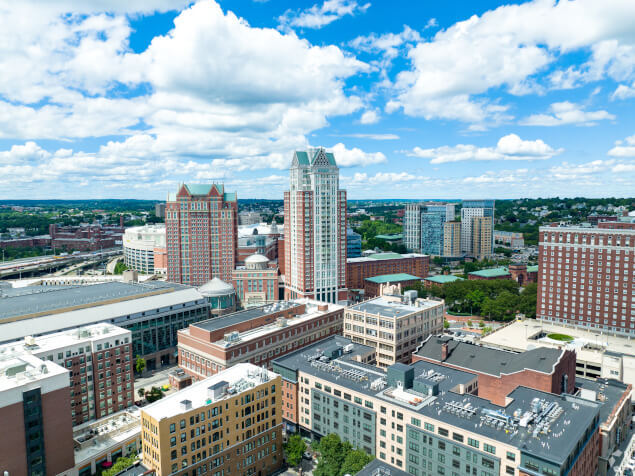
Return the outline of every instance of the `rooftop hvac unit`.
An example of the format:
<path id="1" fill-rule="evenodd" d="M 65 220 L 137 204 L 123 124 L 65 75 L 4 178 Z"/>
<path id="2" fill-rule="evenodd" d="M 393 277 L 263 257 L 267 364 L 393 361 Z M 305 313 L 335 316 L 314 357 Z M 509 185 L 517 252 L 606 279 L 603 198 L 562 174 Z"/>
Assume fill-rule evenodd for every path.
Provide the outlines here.
<path id="1" fill-rule="evenodd" d="M 35 346 L 36 344 L 35 338 L 32 336 L 26 336 L 25 339 L 25 344 L 28 346 Z"/>
<path id="2" fill-rule="evenodd" d="M 343 348 L 344 353 L 351 353 L 353 350 L 354 346 L 355 345 L 351 343 L 346 345 Z"/>
<path id="3" fill-rule="evenodd" d="M 180 403 L 180 409 L 183 411 L 190 410 L 192 407 L 192 403 L 191 401 L 186 399 L 187 400 L 182 400 Z"/>

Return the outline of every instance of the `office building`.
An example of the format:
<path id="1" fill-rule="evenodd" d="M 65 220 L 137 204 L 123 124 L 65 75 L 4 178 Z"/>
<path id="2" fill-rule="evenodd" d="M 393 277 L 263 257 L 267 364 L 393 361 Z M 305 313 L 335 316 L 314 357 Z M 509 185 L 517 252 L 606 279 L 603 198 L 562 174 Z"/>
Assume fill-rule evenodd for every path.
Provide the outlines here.
<path id="1" fill-rule="evenodd" d="M 82 286 L 72 286 L 24 288 L 3 298 L 0 308 L 0 342 L 14 342 L 23 340 L 27 336 L 40 336 L 80 328 L 91 324 L 108 323 L 132 331 L 132 355 L 145 358 L 149 371 L 174 361 L 177 342 L 177 331 L 195 322 L 207 319 L 209 315 L 209 304 L 205 297 L 195 289 L 171 283 L 149 281 L 144 283 L 109 282 Z"/>
<path id="2" fill-rule="evenodd" d="M 73 468 L 74 464 L 71 413 L 69 390 L 69 371 L 54 362 L 41 359 L 19 347 L 0 350 L 0 420 L 2 427 L 0 434 L 0 470 L 10 475 L 57 475 Z"/>
<path id="3" fill-rule="evenodd" d="M 347 228 L 347 258 L 355 258 L 361 256 L 362 246 L 362 242 L 361 235 L 353 231 L 352 228 Z"/>
<path id="4" fill-rule="evenodd" d="M 269 302 L 277 301 L 279 293 L 278 278 L 278 268 L 269 266 L 270 261 L 266 256 L 259 254 L 255 254 L 245 258 L 245 266 L 238 266 L 233 272 L 233 283 L 240 305 L 245 308 L 264 305 Z"/>
<path id="5" fill-rule="evenodd" d="M 540 474 L 582 476 L 596 474 L 599 456 L 599 427 L 602 404 L 569 394 L 552 394 L 525 386 L 518 386 L 503 398 L 505 404 L 497 404 L 472 394 L 479 390 L 481 375 L 424 361 L 408 364 L 396 363 L 385 370 L 365 364 L 361 360 L 371 357 L 375 349 L 340 337 L 333 337 L 275 360 L 272 367 L 283 377 L 283 416 L 288 429 L 317 438 L 332 433 L 385 463 L 413 475 L 535 475 Z"/>
<path id="6" fill-rule="evenodd" d="M 166 233 L 164 224 L 160 224 L 126 228 L 123 238 L 123 242 L 124 264 L 129 268 L 144 274 L 167 274 L 167 268 Z"/>
<path id="7" fill-rule="evenodd" d="M 342 330 L 344 307 L 336 304 L 329 304 L 306 300 L 284 301 L 260 307 L 249 309 L 195 324 L 179 332 L 179 366 L 196 381 L 219 372 L 238 363 L 248 362 L 255 365 L 269 367 L 273 359 L 331 335 L 340 334 Z"/>
<path id="8" fill-rule="evenodd" d="M 462 202 L 461 215 L 461 248 L 464 253 L 477 258 L 487 257 L 492 254 L 494 237 L 493 230 L 495 211 L 495 200 L 465 200 Z"/>
<path id="9" fill-rule="evenodd" d="M 339 189 L 339 172 L 334 155 L 322 148 L 295 152 L 290 170 L 290 190 L 284 194 L 285 250 L 284 266 L 285 298 L 309 298 L 332 303 L 347 300 L 346 276 L 346 191 Z"/>
<path id="10" fill-rule="evenodd" d="M 416 253 L 401 254 L 395 253 L 388 252 L 384 253 L 376 253 L 361 257 L 347 259 L 347 289 L 363 289 L 365 285 L 365 280 L 376 276 L 403 273 L 409 274 L 421 278 L 427 277 L 429 270 L 429 256 Z"/>
<path id="11" fill-rule="evenodd" d="M 283 463 L 282 419 L 282 388 L 280 376 L 252 364 L 240 364 L 167 396 L 148 406 L 141 409 L 141 418 L 144 466 L 155 471 L 157 476 L 196 474 L 229 475 L 236 474 L 263 475 L 273 474 L 280 469 Z"/>
<path id="12" fill-rule="evenodd" d="M 633 303 L 635 264 L 635 230 L 625 230 L 566 226 L 549 226 L 539 228 L 539 261 L 537 318 L 556 324 L 569 324 L 587 328 L 597 331 L 631 336 L 635 335 L 635 307 Z"/>
<path id="13" fill-rule="evenodd" d="M 344 328 L 343 335 L 355 342 L 375 348 L 376 352 L 376 362 L 379 367 L 385 368 L 397 362 L 410 363 L 412 353 L 421 342 L 430 335 L 439 333 L 443 331 L 444 300 L 412 299 L 413 296 L 398 297 L 394 296 L 381 296 L 346 308 L 344 315 Z"/>
<path id="14" fill-rule="evenodd" d="M 18 349 L 44 360 L 54 362 L 70 372 L 70 405 L 69 412 L 74 426 L 100 418 L 131 406 L 134 402 L 131 344 L 131 332 L 110 324 L 102 323 L 39 337 L 26 337 L 23 342 L 0 345 L 0 353 Z"/>
<path id="15" fill-rule="evenodd" d="M 461 245 L 461 222 L 453 221 L 448 221 L 443 224 L 443 231 L 444 235 L 443 244 L 443 252 L 442 256 L 448 258 L 457 258 L 462 256 Z"/>
<path id="16" fill-rule="evenodd" d="M 405 208 L 404 217 L 404 243 L 407 249 L 411 251 L 436 256 L 442 256 L 445 249 L 445 228 L 444 224 L 455 219 L 455 203 L 433 203 L 424 204 L 407 204 Z"/>
<path id="17" fill-rule="evenodd" d="M 262 221 L 262 216 L 259 212 L 251 211 L 243 211 L 238 214 L 239 225 L 251 225 L 258 224 Z"/>
<path id="18" fill-rule="evenodd" d="M 166 204 L 165 202 L 155 203 L 155 216 L 159 218 L 165 218 Z"/>
<path id="19" fill-rule="evenodd" d="M 166 205 L 166 225 L 168 269 L 168 280 L 173 282 L 199 286 L 217 277 L 225 281 L 231 281 L 231 275 L 237 261 L 237 194 L 225 192 L 223 184 L 183 184 L 176 193 L 169 194 Z"/>

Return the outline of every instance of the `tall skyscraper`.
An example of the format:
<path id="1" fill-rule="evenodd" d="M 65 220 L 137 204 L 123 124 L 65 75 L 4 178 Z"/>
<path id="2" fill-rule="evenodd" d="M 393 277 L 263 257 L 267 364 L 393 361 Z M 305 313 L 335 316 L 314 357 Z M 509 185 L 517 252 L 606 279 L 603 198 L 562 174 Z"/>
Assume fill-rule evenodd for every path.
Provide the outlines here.
<path id="1" fill-rule="evenodd" d="M 461 256 L 461 222 L 453 221 L 444 222 L 444 228 L 443 257 L 457 257 Z"/>
<path id="2" fill-rule="evenodd" d="M 237 200 L 236 193 L 226 193 L 222 184 L 183 184 L 176 194 L 169 194 L 166 206 L 166 234 L 168 267 L 168 281 L 198 286 L 207 282 L 216 277 L 230 283 L 237 256 Z"/>
<path id="3" fill-rule="evenodd" d="M 537 317 L 551 322 L 570 324 L 605 332 L 635 336 L 635 306 L 633 302 L 635 294 L 635 229 L 604 229 L 601 222 L 598 228 L 591 228 L 571 226 L 563 227 L 539 227 L 539 261 Z"/>
<path id="4" fill-rule="evenodd" d="M 491 217 L 491 230 L 487 233 L 492 241 L 490 245 L 490 251 L 493 247 L 494 205 L 495 207 L 495 200 L 464 200 L 462 204 L 461 215 L 461 250 L 471 256 L 474 254 L 473 247 L 475 240 L 473 234 L 473 222 L 475 217 Z M 479 222 L 478 230 L 482 231 L 485 223 Z M 479 236 L 476 241 L 480 244 L 482 241 Z"/>
<path id="5" fill-rule="evenodd" d="M 295 151 L 290 170 L 290 190 L 284 193 L 285 239 L 284 253 L 285 299 L 306 297 L 333 303 L 347 299 L 346 278 L 346 192 L 339 189 L 339 172 L 334 155 L 322 148 Z"/>
<path id="6" fill-rule="evenodd" d="M 429 203 L 427 204 L 407 204 L 405 209 L 404 218 L 404 241 L 406 248 L 410 251 L 422 253 L 437 256 L 442 256 L 444 252 L 444 222 L 455 220 L 455 203 Z"/>

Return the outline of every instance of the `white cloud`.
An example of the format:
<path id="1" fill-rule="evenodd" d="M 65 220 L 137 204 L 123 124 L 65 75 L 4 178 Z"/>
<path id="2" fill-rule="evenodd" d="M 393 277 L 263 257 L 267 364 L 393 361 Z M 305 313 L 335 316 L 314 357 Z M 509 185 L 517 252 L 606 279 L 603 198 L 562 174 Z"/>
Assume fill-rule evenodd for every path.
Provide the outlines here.
<path id="1" fill-rule="evenodd" d="M 630 0 L 609 0 L 603 3 L 592 0 L 563 1 L 536 0 L 517 5 L 506 5 L 457 23 L 447 29 L 440 31 L 429 41 L 421 42 L 407 53 L 413 68 L 399 74 L 395 83 L 395 96 L 388 110 L 402 109 L 407 115 L 458 120 L 471 123 L 498 122 L 508 119 L 501 113 L 507 106 L 490 102 L 479 96 L 494 88 L 503 88 L 512 94 L 524 94 L 541 91 L 542 87 L 537 83 L 536 75 L 544 70 L 563 54 L 587 48 L 592 50 L 591 59 L 583 72 L 575 70 L 552 75 L 552 82 L 572 87 L 584 76 L 599 78 L 608 75 L 613 78 L 626 78 L 633 74 L 635 38 L 632 27 L 635 20 L 635 11 Z"/>
<path id="2" fill-rule="evenodd" d="M 336 143 L 330 150 L 334 153 L 337 164 L 341 167 L 364 166 L 386 162 L 386 157 L 382 152 L 369 153 L 355 147 L 351 149 L 347 149 L 343 143 Z"/>
<path id="3" fill-rule="evenodd" d="M 635 157 L 635 135 L 627 137 L 624 141 L 616 141 L 615 146 L 608 151 L 608 155 L 614 157 Z"/>
<path id="4" fill-rule="evenodd" d="M 357 50 L 369 53 L 381 53 L 386 57 L 392 59 L 398 55 L 400 47 L 404 45 L 421 41 L 421 35 L 415 30 L 404 24 L 404 30 L 400 33 L 387 33 L 380 35 L 373 33 L 366 36 L 359 36 L 349 42 L 349 46 Z"/>
<path id="5" fill-rule="evenodd" d="M 453 146 L 444 146 L 436 148 L 424 149 L 416 147 L 406 155 L 422 158 L 429 158 L 431 164 L 437 164 L 464 161 L 518 160 L 545 160 L 553 157 L 563 151 L 563 149 L 554 149 L 541 140 L 522 140 L 517 134 L 509 134 L 499 139 L 496 147 L 478 147 L 474 145 L 460 144 Z"/>
<path id="6" fill-rule="evenodd" d="M 348 134 L 344 136 L 348 137 L 359 138 L 375 140 L 397 140 L 400 138 L 398 135 L 389 133 L 385 134 L 380 134 L 358 133 Z"/>
<path id="7" fill-rule="evenodd" d="M 549 113 L 545 114 L 537 114 L 531 115 L 520 121 L 520 125 L 535 126 L 555 126 L 573 124 L 577 125 L 590 126 L 596 125 L 596 122 L 602 120 L 610 120 L 615 119 L 615 116 L 604 110 L 590 111 L 584 111 L 581 105 L 565 101 L 551 104 L 549 108 Z"/>
<path id="8" fill-rule="evenodd" d="M 355 0 L 326 0 L 320 5 L 316 4 L 307 9 L 298 11 L 287 10 L 279 19 L 281 29 L 287 29 L 291 27 L 318 29 L 323 27 L 347 15 L 354 15 L 358 13 L 363 13 L 370 7 L 370 3 L 360 4 Z"/>
<path id="9" fill-rule="evenodd" d="M 616 89 L 611 96 L 611 99 L 616 100 L 614 99 L 619 99 L 623 100 L 635 97 L 635 80 L 630 86 L 625 84 L 620 84 Z"/>
<path id="10" fill-rule="evenodd" d="M 360 119 L 360 123 L 363 124 L 373 124 L 377 123 L 380 119 L 380 115 L 377 110 L 366 110 L 362 115 Z"/>

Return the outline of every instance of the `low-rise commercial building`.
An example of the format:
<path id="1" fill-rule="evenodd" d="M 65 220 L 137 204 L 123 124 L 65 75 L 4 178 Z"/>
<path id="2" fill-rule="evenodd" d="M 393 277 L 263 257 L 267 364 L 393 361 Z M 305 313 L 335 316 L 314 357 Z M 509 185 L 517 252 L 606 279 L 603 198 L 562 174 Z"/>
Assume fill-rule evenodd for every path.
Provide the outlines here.
<path id="1" fill-rule="evenodd" d="M 372 353 L 373 349 L 341 337 L 333 337 L 275 360 L 272 367 L 283 377 L 283 415 L 290 429 L 296 427 L 300 432 L 318 438 L 333 432 L 362 450 L 374 455 L 381 461 L 413 475 L 437 474 L 518 475 L 534 475 L 538 474 L 584 476 L 595 474 L 598 467 L 600 404 L 568 394 L 557 395 L 522 386 L 516 388 L 504 398 L 504 406 L 473 395 L 481 383 L 477 374 L 423 361 L 408 365 L 397 363 L 385 370 L 362 363 L 360 357 Z M 292 412 L 297 426 L 287 417 Z"/>
<path id="2" fill-rule="evenodd" d="M 20 348 L 14 349 L 0 349 L 0 420 L 2 427 L 0 434 L 0 469 L 9 475 L 62 474 L 74 467 L 71 413 L 69 390 L 69 371 L 54 362 L 41 359 Z"/>
<path id="3" fill-rule="evenodd" d="M 430 287 L 435 285 L 440 286 L 450 283 L 459 281 L 463 281 L 465 279 L 458 276 L 452 275 L 438 275 L 426 277 L 423 281 L 425 287 Z"/>
<path id="4" fill-rule="evenodd" d="M 165 275 L 167 270 L 166 233 L 164 224 L 157 224 L 126 228 L 123 238 L 124 263 L 129 268 L 145 274 L 160 274 Z"/>
<path id="5" fill-rule="evenodd" d="M 343 335 L 355 342 L 375 348 L 377 354 L 376 361 L 379 367 L 385 368 L 397 362 L 409 363 L 414 349 L 429 336 L 443 331 L 444 300 L 419 299 L 411 300 L 407 297 L 383 296 L 359 303 L 347 308 L 344 314 L 344 328 Z"/>
<path id="6" fill-rule="evenodd" d="M 526 385 L 538 390 L 555 394 L 575 392 L 575 354 L 572 350 L 558 349 L 533 349 L 520 353 L 509 352 L 456 340 L 449 336 L 431 336 L 419 346 L 412 355 L 412 362 L 425 361 L 479 375 L 478 396 L 503 406 L 508 394 L 519 386 Z"/>
<path id="7" fill-rule="evenodd" d="M 224 475 L 238 474 L 253 475 L 270 475 L 280 469 L 283 463 L 282 418 L 282 386 L 280 376 L 254 365 L 243 363 L 196 383 L 185 389 L 167 396 L 141 410 L 141 417 L 144 466 L 155 471 L 157 476 L 201 474 Z"/>
<path id="8" fill-rule="evenodd" d="M 423 278 L 427 277 L 429 270 L 429 256 L 415 253 L 402 254 L 386 252 L 388 253 L 376 253 L 369 256 L 347 259 L 347 268 L 346 272 L 348 289 L 364 289 L 366 279 L 372 277 L 391 274 L 404 273 Z"/>
<path id="9" fill-rule="evenodd" d="M 70 407 L 68 411 L 74 426 L 100 418 L 131 406 L 134 402 L 133 383 L 131 331 L 106 323 L 102 323 L 38 337 L 26 337 L 22 342 L 0 345 L 0 354 L 19 350 L 44 360 L 54 362 L 70 372 Z"/>
<path id="10" fill-rule="evenodd" d="M 102 322 L 113 324 L 132 332 L 132 355 L 144 357 L 150 370 L 175 361 L 177 331 L 192 323 L 207 319 L 209 315 L 209 304 L 205 297 L 195 289 L 172 283 L 150 281 L 143 283 L 110 282 L 81 286 L 66 286 L 44 289 L 37 287 L 4 297 L 0 309 L 0 342 L 18 342 L 29 336 L 39 336 L 73 329 Z"/>
<path id="11" fill-rule="evenodd" d="M 511 279 L 511 275 L 508 268 L 504 267 L 499 267 L 495 268 L 491 268 L 470 272 L 468 274 L 468 280 L 484 280 L 507 279 Z"/>
<path id="12" fill-rule="evenodd" d="M 421 278 L 407 273 L 396 273 L 394 274 L 380 275 L 367 278 L 364 280 L 363 293 L 365 298 L 371 298 L 382 295 L 383 293 L 382 289 L 388 286 L 397 286 L 401 289 L 421 282 Z"/>
<path id="13" fill-rule="evenodd" d="M 249 362 L 259 366 L 269 367 L 273 359 L 331 335 L 340 334 L 342 330 L 344 307 L 336 304 L 330 304 L 304 299 L 288 301 L 281 301 L 197 323 L 178 332 L 179 366 L 196 381 L 217 373 L 238 363 Z"/>

